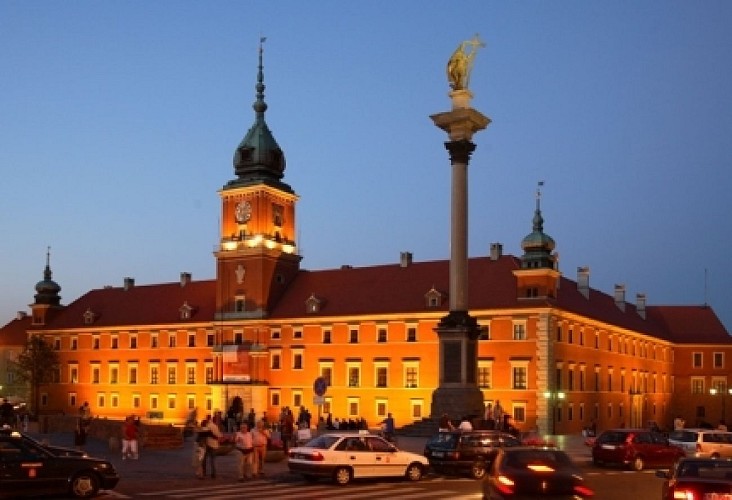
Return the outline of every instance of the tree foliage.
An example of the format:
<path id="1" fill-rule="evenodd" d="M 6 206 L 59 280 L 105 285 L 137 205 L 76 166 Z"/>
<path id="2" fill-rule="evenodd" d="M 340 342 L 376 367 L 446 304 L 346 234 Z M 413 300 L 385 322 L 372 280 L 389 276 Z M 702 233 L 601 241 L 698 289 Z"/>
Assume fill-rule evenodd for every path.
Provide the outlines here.
<path id="1" fill-rule="evenodd" d="M 54 376 L 58 372 L 60 364 L 58 354 L 50 343 L 42 335 L 33 335 L 27 341 L 24 349 L 15 360 L 10 362 L 9 368 L 14 374 L 16 379 L 29 385 L 31 392 L 31 411 L 37 415 L 40 401 L 40 387 L 54 381 Z"/>

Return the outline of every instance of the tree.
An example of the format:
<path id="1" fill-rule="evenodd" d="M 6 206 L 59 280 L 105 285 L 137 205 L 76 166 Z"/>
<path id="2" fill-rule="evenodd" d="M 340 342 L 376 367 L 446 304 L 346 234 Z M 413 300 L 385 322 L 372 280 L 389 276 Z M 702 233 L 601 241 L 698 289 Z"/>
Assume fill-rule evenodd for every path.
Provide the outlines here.
<path id="1" fill-rule="evenodd" d="M 40 387 L 54 381 L 54 376 L 58 371 L 60 364 L 58 354 L 50 343 L 41 335 L 32 335 L 27 341 L 24 349 L 18 356 L 16 360 L 9 362 L 9 367 L 19 381 L 29 385 L 31 392 L 31 412 L 37 416 L 40 403 Z"/>

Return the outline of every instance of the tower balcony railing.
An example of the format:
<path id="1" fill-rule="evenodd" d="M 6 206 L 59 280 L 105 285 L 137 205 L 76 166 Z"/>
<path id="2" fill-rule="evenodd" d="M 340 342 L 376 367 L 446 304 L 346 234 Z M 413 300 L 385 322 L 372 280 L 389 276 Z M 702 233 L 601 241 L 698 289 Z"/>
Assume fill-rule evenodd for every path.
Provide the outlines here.
<path id="1" fill-rule="evenodd" d="M 295 242 L 279 236 L 280 235 L 260 234 L 248 234 L 244 235 L 234 235 L 222 238 L 219 244 L 214 247 L 214 252 L 225 251 L 233 251 L 251 248 L 264 247 L 268 249 L 280 249 L 285 253 L 291 254 L 295 253 L 296 247 Z"/>

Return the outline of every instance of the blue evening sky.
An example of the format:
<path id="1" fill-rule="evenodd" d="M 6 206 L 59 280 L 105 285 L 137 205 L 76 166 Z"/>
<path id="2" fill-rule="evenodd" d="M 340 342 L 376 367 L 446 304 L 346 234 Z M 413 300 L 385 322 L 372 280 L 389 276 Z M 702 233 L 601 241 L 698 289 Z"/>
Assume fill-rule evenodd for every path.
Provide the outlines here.
<path id="1" fill-rule="evenodd" d="M 304 269 L 397 263 L 400 251 L 411 251 L 417 261 L 449 258 L 449 158 L 443 146 L 446 137 L 428 117 L 450 108 L 444 65 L 458 43 L 478 33 L 488 46 L 478 53 L 471 81 L 475 107 L 494 121 L 474 138 L 477 147 L 470 164 L 470 256 L 487 255 L 491 242 L 502 242 L 506 253 L 521 255 L 520 240 L 531 231 L 537 181 L 544 181 L 542 201 L 546 232 L 556 239 L 562 273 L 575 280 L 578 265 L 591 267 L 590 285 L 611 295 L 614 284 L 625 284 L 630 303 L 640 291 L 654 304 L 711 304 L 728 329 L 732 329 L 731 201 L 732 169 L 732 2 L 726 1 L 402 1 L 50 1 L 0 0 L 0 325 L 33 302 L 34 284 L 42 278 L 47 246 L 51 246 L 51 266 L 65 305 L 92 288 L 121 284 L 128 275 L 141 284 L 178 281 L 180 271 L 192 272 L 194 279 L 213 279 L 220 204 L 217 190 L 233 177 L 232 152 L 253 122 L 258 40 L 265 35 L 266 120 L 288 159 L 285 179 L 300 196 L 297 225 Z"/>

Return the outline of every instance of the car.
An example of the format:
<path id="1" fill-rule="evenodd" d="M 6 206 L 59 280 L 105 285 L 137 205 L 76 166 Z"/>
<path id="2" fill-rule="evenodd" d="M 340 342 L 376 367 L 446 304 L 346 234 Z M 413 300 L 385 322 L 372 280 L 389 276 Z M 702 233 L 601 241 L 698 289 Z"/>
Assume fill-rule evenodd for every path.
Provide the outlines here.
<path id="1" fill-rule="evenodd" d="M 690 428 L 675 430 L 669 433 L 669 442 L 683 448 L 688 456 L 702 458 L 732 458 L 732 432 L 716 430 Z"/>
<path id="2" fill-rule="evenodd" d="M 582 499 L 594 497 L 594 492 L 585 482 L 578 468 L 564 451 L 553 448 L 526 447 L 500 448 L 483 480 L 483 498 L 487 500 L 509 499 L 520 500 L 532 500 L 543 497 L 555 499 Z"/>
<path id="3" fill-rule="evenodd" d="M 679 460 L 670 470 L 662 470 L 656 471 L 656 476 L 665 479 L 662 489 L 662 500 L 687 499 L 693 500 L 698 499 L 702 500 L 706 499 L 725 500 L 732 498 L 732 460 L 724 459 L 698 458 L 687 457 Z"/>
<path id="4" fill-rule="evenodd" d="M 615 429 L 602 432 L 593 443 L 592 450 L 592 460 L 594 465 L 617 465 L 628 466 L 637 471 L 641 471 L 647 466 L 670 466 L 680 458 L 686 455 L 683 449 L 670 443 L 668 439 L 662 434 L 645 429 Z"/>
<path id="5" fill-rule="evenodd" d="M 53 454 L 57 456 L 89 456 L 85 451 L 72 448 L 56 446 L 40 442 L 27 434 L 17 430 L 15 430 L 7 426 L 5 426 L 0 429 L 0 435 L 11 435 L 17 438 L 18 437 L 35 445 L 40 446 L 51 452 Z"/>
<path id="6" fill-rule="evenodd" d="M 498 431 L 492 430 L 457 431 L 440 431 L 430 439 L 425 446 L 424 453 L 434 471 L 439 472 L 457 474 L 467 474 L 475 479 L 482 479 L 496 454 L 499 448 L 521 446 L 521 441 L 512 435 Z"/>
<path id="7" fill-rule="evenodd" d="M 302 474 L 306 479 L 311 481 L 320 478 L 329 478 L 339 485 L 345 486 L 353 479 L 391 477 L 404 477 L 412 481 L 419 481 L 429 468 L 429 461 L 421 455 L 400 450 L 395 446 L 379 436 L 366 432 L 327 433 L 310 440 L 302 446 L 291 448 L 288 453 L 288 467 L 291 472 Z"/>
<path id="8" fill-rule="evenodd" d="M 0 432 L 0 496 L 10 493 L 14 496 L 36 496 L 40 495 L 71 496 L 78 498 L 90 498 L 96 495 L 100 489 L 113 489 L 119 481 L 119 475 L 111 463 L 107 460 L 85 456 L 59 454 L 18 432 Z"/>

